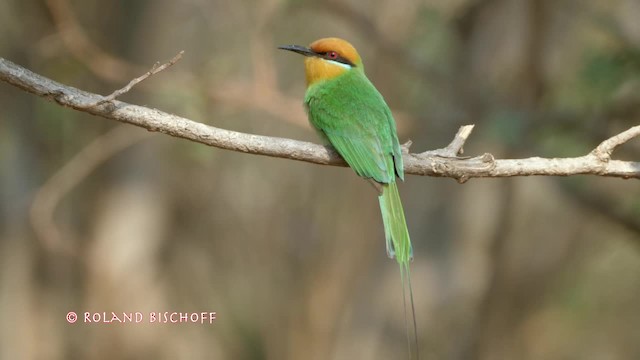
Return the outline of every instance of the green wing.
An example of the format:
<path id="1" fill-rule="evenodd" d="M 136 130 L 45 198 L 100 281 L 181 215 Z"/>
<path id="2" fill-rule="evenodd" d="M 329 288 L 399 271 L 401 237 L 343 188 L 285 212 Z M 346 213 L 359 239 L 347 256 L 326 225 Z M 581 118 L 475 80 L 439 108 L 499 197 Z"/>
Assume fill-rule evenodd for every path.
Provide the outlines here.
<path id="1" fill-rule="evenodd" d="M 395 181 L 395 176 L 403 177 L 403 168 L 401 154 L 396 132 L 395 122 L 388 107 L 379 93 L 362 72 L 353 69 L 347 73 L 329 81 L 314 85 L 308 89 L 305 101 L 310 121 L 329 141 L 358 175 L 367 178 L 371 178 L 380 183 L 389 183 Z"/>

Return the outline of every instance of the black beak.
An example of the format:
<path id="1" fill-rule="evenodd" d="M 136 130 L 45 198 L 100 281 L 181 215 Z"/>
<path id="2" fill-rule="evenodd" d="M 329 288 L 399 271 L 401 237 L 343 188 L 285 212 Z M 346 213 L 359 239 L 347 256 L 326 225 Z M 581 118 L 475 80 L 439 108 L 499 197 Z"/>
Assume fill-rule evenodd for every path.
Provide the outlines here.
<path id="1" fill-rule="evenodd" d="M 318 54 L 307 48 L 303 46 L 297 45 L 282 45 L 284 46 L 279 46 L 278 49 L 286 50 L 290 51 L 295 52 L 304 56 L 317 56 Z"/>

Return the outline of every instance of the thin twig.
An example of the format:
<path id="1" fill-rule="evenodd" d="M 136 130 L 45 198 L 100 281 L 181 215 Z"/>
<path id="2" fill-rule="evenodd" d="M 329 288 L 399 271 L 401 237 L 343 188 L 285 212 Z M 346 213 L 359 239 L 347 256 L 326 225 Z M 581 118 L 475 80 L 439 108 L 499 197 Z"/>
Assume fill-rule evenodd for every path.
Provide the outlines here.
<path id="1" fill-rule="evenodd" d="M 597 146 L 591 153 L 591 154 L 595 156 L 602 161 L 605 162 L 609 161 L 614 150 L 619 146 L 640 135 L 640 125 L 631 128 L 604 141 Z"/>
<path id="2" fill-rule="evenodd" d="M 465 125 L 460 127 L 458 131 L 449 145 L 444 148 L 435 150 L 427 151 L 420 154 L 415 155 L 419 157 L 438 156 L 451 158 L 455 158 L 462 154 L 463 154 L 463 147 L 468 138 L 473 130 L 475 125 Z"/>
<path id="3" fill-rule="evenodd" d="M 159 65 L 159 62 L 155 63 L 151 69 L 144 74 L 132 80 L 124 87 L 115 91 L 109 95 L 104 97 L 101 99 L 85 105 L 82 107 L 86 108 L 90 108 L 101 105 L 114 100 L 118 97 L 130 91 L 134 86 L 152 76 L 170 67 L 180 60 L 185 51 L 183 50 L 176 55 L 168 62 L 161 65 Z"/>

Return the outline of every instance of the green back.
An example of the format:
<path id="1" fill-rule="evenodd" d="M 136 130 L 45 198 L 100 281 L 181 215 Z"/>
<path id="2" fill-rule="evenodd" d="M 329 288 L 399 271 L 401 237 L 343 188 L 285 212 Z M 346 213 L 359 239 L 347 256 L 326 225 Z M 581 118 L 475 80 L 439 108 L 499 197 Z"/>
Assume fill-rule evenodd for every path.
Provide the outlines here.
<path id="1" fill-rule="evenodd" d="M 358 175 L 367 178 L 371 178 L 380 183 L 394 182 L 396 175 L 402 179 L 404 178 L 401 152 L 397 136 L 395 122 L 389 109 L 382 96 L 364 74 L 363 70 L 355 68 L 335 78 L 314 84 L 308 88 L 305 100 L 310 121 L 321 134 L 325 136 L 338 152 Z"/>

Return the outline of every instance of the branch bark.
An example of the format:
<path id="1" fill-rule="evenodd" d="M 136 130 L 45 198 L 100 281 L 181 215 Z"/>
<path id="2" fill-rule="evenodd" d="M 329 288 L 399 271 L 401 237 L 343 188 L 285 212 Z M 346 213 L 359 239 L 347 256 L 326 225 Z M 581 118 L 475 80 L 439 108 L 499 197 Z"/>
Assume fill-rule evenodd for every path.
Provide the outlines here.
<path id="1" fill-rule="evenodd" d="M 32 72 L 0 57 L 0 80 L 65 107 L 144 128 L 149 131 L 158 132 L 227 150 L 289 159 L 325 165 L 346 166 L 345 162 L 331 147 L 290 139 L 249 134 L 213 127 L 155 109 L 130 104 L 114 99 L 104 102 L 102 96 L 64 85 Z M 493 177 L 529 176 L 533 175 L 564 176 L 587 174 L 603 176 L 640 179 L 640 162 L 612 160 L 611 154 L 615 148 L 640 134 L 640 126 L 636 126 L 603 142 L 589 154 L 572 158 L 546 158 L 534 157 L 522 159 L 496 159 L 490 154 L 467 158 L 457 158 L 473 126 L 466 126 L 461 128 L 451 144 L 443 149 L 418 153 L 404 153 L 405 173 L 415 175 L 449 177 L 464 182 L 470 178 Z"/>

